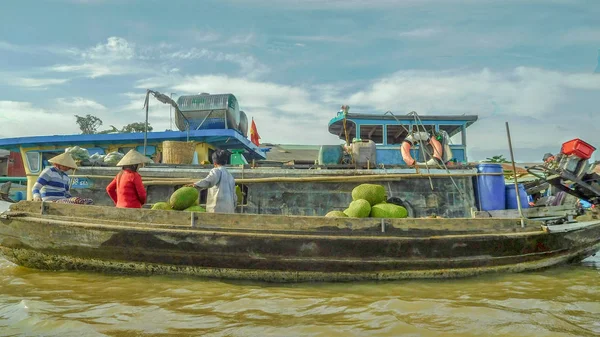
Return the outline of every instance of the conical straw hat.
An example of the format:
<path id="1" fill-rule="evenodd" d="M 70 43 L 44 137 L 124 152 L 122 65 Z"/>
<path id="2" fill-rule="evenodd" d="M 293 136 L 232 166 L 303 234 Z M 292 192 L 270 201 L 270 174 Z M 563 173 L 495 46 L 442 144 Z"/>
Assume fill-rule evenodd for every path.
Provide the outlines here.
<path id="1" fill-rule="evenodd" d="M 55 164 L 57 164 L 68 167 L 73 169 L 77 169 L 77 164 L 69 153 L 63 153 L 48 160 L 48 162 Z"/>
<path id="2" fill-rule="evenodd" d="M 149 158 L 138 152 L 134 150 L 130 150 L 117 164 L 116 166 L 137 165 L 135 164 L 149 163 L 153 161 Z"/>

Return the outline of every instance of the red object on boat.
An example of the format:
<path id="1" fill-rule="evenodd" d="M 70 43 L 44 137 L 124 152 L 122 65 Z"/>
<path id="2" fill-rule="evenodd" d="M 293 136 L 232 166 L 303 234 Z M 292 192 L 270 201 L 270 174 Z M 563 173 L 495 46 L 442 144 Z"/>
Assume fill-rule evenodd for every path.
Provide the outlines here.
<path id="1" fill-rule="evenodd" d="M 564 143 L 563 144 L 561 149 L 561 153 L 568 155 L 574 155 L 582 159 L 586 160 L 592 157 L 592 153 L 597 149 L 591 145 L 580 139 L 577 138 Z"/>
<path id="2" fill-rule="evenodd" d="M 8 177 L 25 177 L 26 173 L 23 162 L 21 158 L 21 154 L 18 152 L 10 152 L 7 163 L 7 172 L 6 172 Z"/>

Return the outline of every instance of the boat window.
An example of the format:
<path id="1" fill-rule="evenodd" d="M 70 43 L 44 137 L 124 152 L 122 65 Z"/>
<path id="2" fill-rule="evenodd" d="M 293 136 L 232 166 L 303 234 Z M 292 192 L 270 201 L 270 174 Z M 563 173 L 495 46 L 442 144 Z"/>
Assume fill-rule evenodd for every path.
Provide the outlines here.
<path id="1" fill-rule="evenodd" d="M 40 153 L 38 152 L 27 152 L 26 154 L 26 158 L 27 164 L 31 173 L 38 173 L 40 170 Z"/>
<path id="2" fill-rule="evenodd" d="M 396 125 L 386 125 L 387 137 L 387 143 L 388 145 L 395 144 L 401 144 L 404 139 L 408 134 L 407 132 L 408 126 Z"/>
<path id="3" fill-rule="evenodd" d="M 135 148 L 133 147 L 120 147 L 118 150 L 118 152 L 125 154 L 126 154 L 131 150 Z"/>
<path id="4" fill-rule="evenodd" d="M 8 158 L 0 158 L 0 176 L 7 176 L 8 174 Z"/>
<path id="5" fill-rule="evenodd" d="M 98 154 L 103 155 L 105 154 L 105 150 L 102 148 L 97 147 L 87 148 L 89 154 L 92 155 L 97 153 Z"/>
<path id="6" fill-rule="evenodd" d="M 41 169 L 47 168 L 45 167 L 50 166 L 52 166 L 51 165 L 48 160 L 54 157 L 63 153 L 65 153 L 61 151 L 45 151 L 41 152 L 41 162 L 42 164 Z"/>
<path id="7" fill-rule="evenodd" d="M 417 124 L 413 124 L 412 128 L 413 132 L 420 132 L 425 131 L 429 133 L 429 134 L 433 134 L 435 131 L 435 125 L 431 124 L 423 124 L 419 123 Z"/>
<path id="8" fill-rule="evenodd" d="M 463 132 L 462 125 L 440 125 L 439 128 L 441 132 L 442 130 L 447 132 L 450 138 L 450 144 L 455 145 L 464 145 L 463 142 Z"/>
<path id="9" fill-rule="evenodd" d="M 147 156 L 151 156 L 155 154 L 156 152 L 156 147 L 152 145 L 147 145 L 146 148 L 146 154 Z M 138 146 L 136 147 L 136 151 L 143 154 L 144 152 L 144 146 L 142 145 L 143 146 Z"/>
<path id="10" fill-rule="evenodd" d="M 383 144 L 383 125 L 361 125 L 360 128 L 360 137 L 358 137 L 362 140 L 371 140 L 377 144 Z"/>

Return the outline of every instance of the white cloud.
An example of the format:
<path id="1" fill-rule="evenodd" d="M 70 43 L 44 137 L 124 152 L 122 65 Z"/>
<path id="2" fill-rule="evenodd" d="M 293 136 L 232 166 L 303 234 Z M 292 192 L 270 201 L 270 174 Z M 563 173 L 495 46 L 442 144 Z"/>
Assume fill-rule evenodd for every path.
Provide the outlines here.
<path id="1" fill-rule="evenodd" d="M 35 136 L 53 134 L 71 134 L 79 132 L 78 128 L 72 115 L 65 113 L 54 113 L 45 109 L 39 108 L 28 102 L 6 101 L 0 101 L 0 125 L 2 125 L 0 132 L 0 137 L 12 137 Z"/>
<path id="2" fill-rule="evenodd" d="M 71 65 L 62 64 L 54 65 L 45 69 L 49 70 L 47 71 L 65 73 L 75 73 L 88 78 L 97 78 L 105 76 L 111 76 L 131 74 L 142 73 L 151 71 L 141 69 L 135 66 L 129 66 L 116 64 L 86 63 L 81 64 Z"/>
<path id="3" fill-rule="evenodd" d="M 67 108 L 81 110 L 83 111 L 88 110 L 98 110 L 96 111 L 108 110 L 105 106 L 95 101 L 87 99 L 80 97 L 74 97 L 72 98 L 58 98 L 55 100 L 59 108 Z"/>
<path id="4" fill-rule="evenodd" d="M 76 48 L 67 49 L 69 54 L 81 61 L 81 63 L 71 64 L 58 64 L 45 68 L 48 71 L 53 72 L 70 73 L 79 74 L 85 77 L 93 78 L 149 72 L 149 69 L 145 69 L 135 62 L 136 53 L 135 46 L 123 38 L 117 37 L 109 37 L 106 43 L 100 43 L 93 47 L 84 50 L 80 50 Z"/>
<path id="5" fill-rule="evenodd" d="M 180 59 L 184 60 L 205 59 L 221 62 L 231 62 L 239 65 L 244 76 L 253 77 L 257 77 L 270 71 L 269 67 L 259 62 L 257 59 L 250 55 L 236 54 L 217 52 L 203 48 L 204 49 L 192 48 L 187 50 L 178 51 L 162 55 L 163 58 L 170 59 Z"/>
<path id="6" fill-rule="evenodd" d="M 155 46 L 147 46 L 137 50 L 135 45 L 120 37 L 109 37 L 106 42 L 84 50 L 72 48 L 62 52 L 73 56 L 80 62 L 73 64 L 56 64 L 44 69 L 50 72 L 70 73 L 94 79 L 99 77 L 164 72 L 176 72 L 180 69 L 167 63 L 195 60 L 203 58 L 217 62 L 230 62 L 239 65 L 242 75 L 249 77 L 257 77 L 265 74 L 270 71 L 269 67 L 261 63 L 252 55 L 229 53 L 195 48 L 172 51 L 174 46 L 164 43 L 160 43 Z M 162 61 L 154 61 L 151 65 L 149 61 L 158 59 Z"/>
<path id="7" fill-rule="evenodd" d="M 281 38 L 289 40 L 307 42 L 315 42 L 336 43 L 347 43 L 356 42 L 356 37 L 348 35 L 290 35 L 288 36 L 282 36 Z"/>
<path id="8" fill-rule="evenodd" d="M 54 85 L 63 84 L 69 81 L 68 79 L 46 78 L 39 78 L 17 77 L 4 78 L 4 76 L 0 81 L 0 82 L 11 85 L 28 88 L 44 89 L 49 86 Z"/>
<path id="9" fill-rule="evenodd" d="M 442 32 L 440 31 L 442 30 L 431 28 L 419 28 L 421 29 L 417 29 L 406 31 L 405 31 L 398 33 L 398 36 L 402 38 L 426 38 L 431 37 L 437 35 Z"/>
<path id="10" fill-rule="evenodd" d="M 600 77 L 592 74 L 573 74 L 554 72 L 533 68 L 518 67 L 511 72 L 494 72 L 487 69 L 477 72 L 466 73 L 462 72 L 403 71 L 376 81 L 368 88 L 348 96 L 347 102 L 352 105 L 371 107 L 385 111 L 391 108 L 407 112 L 413 110 L 423 114 L 478 114 L 482 116 L 496 114 L 541 116 L 555 108 L 558 104 L 568 101 L 567 89 L 600 90 Z"/>
<path id="11" fill-rule="evenodd" d="M 231 44 L 236 45 L 234 44 L 243 45 L 254 44 L 257 38 L 255 34 L 253 33 L 247 33 L 249 34 L 245 34 L 235 35 L 233 36 L 227 40 L 227 44 Z"/>
<path id="12" fill-rule="evenodd" d="M 14 52 L 21 51 L 21 47 L 7 42 L 5 41 L 0 41 L 0 50 L 10 51 Z"/>
<path id="13" fill-rule="evenodd" d="M 106 44 L 99 44 L 82 52 L 81 56 L 86 59 L 97 60 L 104 60 L 102 61 L 111 60 L 132 59 L 135 55 L 135 47 L 124 38 L 112 36 L 108 38 Z"/>
<path id="14" fill-rule="evenodd" d="M 560 36 L 560 40 L 562 44 L 566 45 L 583 44 L 591 44 L 600 45 L 600 28 L 596 27 L 580 27 L 569 30 L 564 33 Z"/>

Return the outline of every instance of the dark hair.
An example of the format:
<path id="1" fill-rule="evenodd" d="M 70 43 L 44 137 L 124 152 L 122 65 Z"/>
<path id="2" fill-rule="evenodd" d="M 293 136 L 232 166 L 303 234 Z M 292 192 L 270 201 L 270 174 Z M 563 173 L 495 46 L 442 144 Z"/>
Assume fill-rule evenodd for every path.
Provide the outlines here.
<path id="1" fill-rule="evenodd" d="M 221 165 L 225 165 L 228 163 L 230 155 L 228 151 L 224 150 L 215 150 L 212 155 L 212 158 L 213 164 Z"/>
<path id="2" fill-rule="evenodd" d="M 136 172 L 138 168 L 139 165 L 137 164 L 133 165 L 124 165 L 122 168 L 122 170 L 130 170 Z"/>

